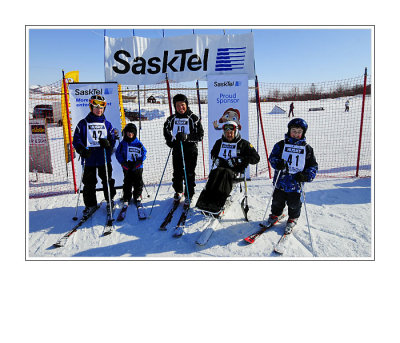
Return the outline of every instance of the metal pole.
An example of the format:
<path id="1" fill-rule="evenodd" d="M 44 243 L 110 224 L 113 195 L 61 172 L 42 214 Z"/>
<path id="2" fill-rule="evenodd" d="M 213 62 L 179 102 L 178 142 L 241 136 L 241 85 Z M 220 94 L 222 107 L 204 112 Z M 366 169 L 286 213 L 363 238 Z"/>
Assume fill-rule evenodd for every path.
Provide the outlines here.
<path id="1" fill-rule="evenodd" d="M 365 102 L 366 90 L 367 72 L 367 68 L 365 68 L 364 81 L 363 98 L 362 103 L 361 120 L 360 125 L 359 140 L 358 153 L 357 158 L 356 177 L 360 176 L 359 175 L 359 168 L 360 160 L 361 146 L 362 136 L 363 126 L 364 114 Z"/>

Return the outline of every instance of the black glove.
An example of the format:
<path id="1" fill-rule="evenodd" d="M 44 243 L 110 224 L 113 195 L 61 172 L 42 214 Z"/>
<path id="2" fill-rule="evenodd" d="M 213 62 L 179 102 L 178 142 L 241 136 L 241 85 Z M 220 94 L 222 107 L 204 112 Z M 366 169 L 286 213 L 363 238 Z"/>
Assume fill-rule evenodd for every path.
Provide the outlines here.
<path id="1" fill-rule="evenodd" d="M 219 167 L 221 163 L 221 162 L 220 158 L 216 157 L 218 158 L 213 159 L 214 165 L 215 167 Z"/>
<path id="2" fill-rule="evenodd" d="M 134 160 L 133 169 L 138 169 L 142 164 L 142 160 L 136 160 L 135 162 Z"/>
<path id="3" fill-rule="evenodd" d="M 119 131 L 116 129 L 114 129 L 114 135 L 116 140 L 119 140 L 120 139 L 119 135 Z"/>
<path id="4" fill-rule="evenodd" d="M 240 160 L 236 157 L 232 157 L 234 158 L 231 158 L 227 160 L 227 165 L 228 163 L 229 167 L 234 168 L 240 163 Z"/>
<path id="5" fill-rule="evenodd" d="M 81 157 L 85 159 L 90 157 L 91 153 L 91 150 L 87 148 L 83 148 L 79 153 Z"/>
<path id="6" fill-rule="evenodd" d="M 307 175 L 302 172 L 301 172 L 294 174 L 294 179 L 298 182 L 307 182 L 308 178 Z"/>
<path id="7" fill-rule="evenodd" d="M 126 165 L 128 168 L 129 169 L 133 169 L 134 167 L 134 163 L 136 162 L 132 161 L 128 161 L 127 160 Z"/>
<path id="8" fill-rule="evenodd" d="M 187 140 L 188 136 L 188 135 L 182 132 L 178 132 L 176 136 L 176 140 L 178 141 L 182 141 L 183 142 Z"/>
<path id="9" fill-rule="evenodd" d="M 100 138 L 99 141 L 100 147 L 105 148 L 110 148 L 110 142 L 105 138 Z"/>
<path id="10" fill-rule="evenodd" d="M 282 170 L 287 168 L 287 161 L 283 160 L 285 159 L 282 159 L 278 160 L 278 161 L 276 165 L 276 169 L 278 170 Z"/>

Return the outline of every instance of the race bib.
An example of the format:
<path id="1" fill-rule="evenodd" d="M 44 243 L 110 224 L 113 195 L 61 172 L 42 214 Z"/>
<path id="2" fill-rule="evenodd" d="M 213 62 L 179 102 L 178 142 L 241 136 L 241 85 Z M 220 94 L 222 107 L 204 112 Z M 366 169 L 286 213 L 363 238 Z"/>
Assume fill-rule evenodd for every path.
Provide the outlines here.
<path id="1" fill-rule="evenodd" d="M 231 158 L 237 157 L 237 143 L 232 143 L 222 142 L 218 156 L 219 157 L 224 159 L 227 160 Z"/>
<path id="2" fill-rule="evenodd" d="M 139 159 L 141 159 L 141 148 L 135 147 L 127 146 L 127 161 L 135 161 Z"/>
<path id="3" fill-rule="evenodd" d="M 177 133 L 180 132 L 190 135 L 189 122 L 189 118 L 175 118 L 172 132 L 173 136 L 176 137 Z"/>
<path id="4" fill-rule="evenodd" d="M 107 130 L 105 124 L 106 123 L 87 123 L 87 147 L 100 147 L 99 140 L 101 138 L 107 138 Z"/>
<path id="5" fill-rule="evenodd" d="M 283 159 L 288 162 L 289 172 L 289 174 L 294 174 L 303 171 L 305 164 L 306 151 L 306 147 L 304 146 L 293 145 L 289 144 L 285 144 L 284 147 L 282 155 L 282 159 Z"/>

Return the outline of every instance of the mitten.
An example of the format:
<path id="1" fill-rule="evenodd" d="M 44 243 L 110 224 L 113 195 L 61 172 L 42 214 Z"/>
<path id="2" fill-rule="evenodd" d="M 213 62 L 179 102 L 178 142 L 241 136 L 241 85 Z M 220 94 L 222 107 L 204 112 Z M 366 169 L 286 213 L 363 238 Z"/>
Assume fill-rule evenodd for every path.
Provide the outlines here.
<path id="1" fill-rule="evenodd" d="M 100 138 L 99 141 L 100 146 L 103 148 L 110 148 L 110 142 L 105 138 Z"/>
<path id="2" fill-rule="evenodd" d="M 308 178 L 307 175 L 302 172 L 301 172 L 294 174 L 294 179 L 298 182 L 307 182 Z"/>

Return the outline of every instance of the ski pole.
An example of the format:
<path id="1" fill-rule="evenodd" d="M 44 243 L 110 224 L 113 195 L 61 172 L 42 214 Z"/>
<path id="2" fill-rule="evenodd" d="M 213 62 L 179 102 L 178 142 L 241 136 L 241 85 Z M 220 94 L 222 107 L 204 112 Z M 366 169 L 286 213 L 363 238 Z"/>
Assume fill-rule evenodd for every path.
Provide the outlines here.
<path id="1" fill-rule="evenodd" d="M 109 182 L 108 170 L 106 154 L 106 150 L 104 147 L 105 168 L 106 176 L 107 186 L 108 196 L 108 200 L 107 202 L 110 209 L 111 217 L 112 219 L 113 217 L 113 213 L 111 203 L 111 196 Z"/>
<path id="2" fill-rule="evenodd" d="M 165 165 L 160 181 L 159 185 L 157 189 L 155 197 L 153 202 L 152 207 L 150 211 L 149 218 L 150 218 L 155 202 L 161 185 L 166 168 L 172 151 L 172 149 L 171 147 L 165 164 Z"/>
<path id="3" fill-rule="evenodd" d="M 276 187 L 277 182 L 281 173 L 281 170 L 279 170 L 275 182 L 272 193 L 271 193 L 268 204 L 265 211 L 263 218 L 263 222 L 265 219 L 265 217 L 270 205 L 272 198 L 274 192 Z"/>
<path id="4" fill-rule="evenodd" d="M 247 214 L 249 210 L 248 202 L 247 187 L 246 173 L 246 169 L 245 168 L 244 175 L 244 181 L 245 195 L 241 203 L 241 205 L 244 215 L 246 221 L 249 221 L 247 215 Z"/>
<path id="5" fill-rule="evenodd" d="M 184 172 L 185 180 L 185 188 L 186 186 L 187 196 L 190 203 L 190 198 L 188 186 L 187 180 L 187 176 L 185 164 L 184 154 L 183 150 L 183 146 L 182 141 L 180 141 L 182 156 Z"/>
<path id="6" fill-rule="evenodd" d="M 87 160 L 83 159 L 82 172 L 79 188 L 77 199 L 77 201 L 75 215 L 73 218 L 74 222 L 75 221 L 78 219 L 77 214 L 79 202 L 81 189 L 82 182 L 84 173 L 85 163 L 85 161 Z"/>
<path id="7" fill-rule="evenodd" d="M 306 217 L 308 229 L 310 237 L 312 253 L 313 257 L 316 257 L 315 252 L 313 245 L 313 241 L 310 229 L 310 226 L 308 216 L 306 204 L 306 201 L 304 187 L 304 183 L 301 188 L 302 193 L 303 197 L 304 204 Z"/>

